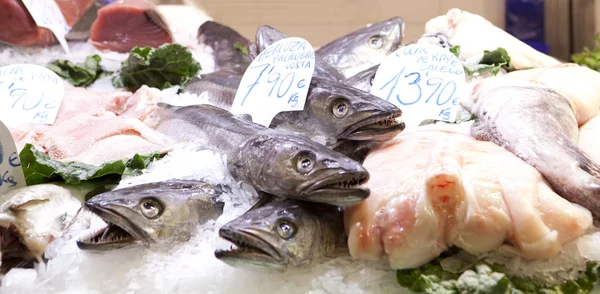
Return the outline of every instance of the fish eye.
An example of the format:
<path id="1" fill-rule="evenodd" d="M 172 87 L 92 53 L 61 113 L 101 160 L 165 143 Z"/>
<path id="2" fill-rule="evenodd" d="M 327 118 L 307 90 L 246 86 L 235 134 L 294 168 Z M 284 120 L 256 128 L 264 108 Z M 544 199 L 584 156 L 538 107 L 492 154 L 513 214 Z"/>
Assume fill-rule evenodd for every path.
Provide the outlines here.
<path id="1" fill-rule="evenodd" d="M 377 35 L 375 36 L 371 36 L 373 37 L 369 38 L 368 43 L 369 46 L 374 49 L 380 49 L 382 48 L 384 44 L 384 40 L 382 36 Z"/>
<path id="2" fill-rule="evenodd" d="M 290 221 L 286 219 L 279 221 L 277 225 L 277 232 L 280 237 L 287 240 L 288 239 L 292 238 L 296 233 L 297 229 L 295 225 Z"/>
<path id="3" fill-rule="evenodd" d="M 314 167 L 315 155 L 310 152 L 304 152 L 298 156 L 296 164 L 297 164 L 297 171 L 302 174 L 306 174 L 310 172 Z"/>
<path id="4" fill-rule="evenodd" d="M 161 214 L 162 210 L 162 206 L 157 200 L 150 198 L 146 198 L 148 199 L 143 199 L 140 203 L 140 209 L 143 215 L 147 218 L 152 219 L 157 217 Z"/>
<path id="5" fill-rule="evenodd" d="M 333 104 L 332 111 L 335 117 L 338 118 L 342 118 L 346 116 L 348 112 L 349 108 L 349 104 L 347 100 L 343 99 L 337 99 Z"/>

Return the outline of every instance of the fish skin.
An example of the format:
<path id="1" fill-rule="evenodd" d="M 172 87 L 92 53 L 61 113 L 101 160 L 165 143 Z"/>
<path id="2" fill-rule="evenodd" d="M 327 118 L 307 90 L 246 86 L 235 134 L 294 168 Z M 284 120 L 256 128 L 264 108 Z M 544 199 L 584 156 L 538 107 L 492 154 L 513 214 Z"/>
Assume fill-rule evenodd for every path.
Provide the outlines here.
<path id="1" fill-rule="evenodd" d="M 363 91 L 370 93 L 372 86 L 373 81 L 379 67 L 379 64 L 377 64 L 346 79 L 342 84 L 348 85 Z"/>
<path id="2" fill-rule="evenodd" d="M 249 57 L 250 61 L 254 60 L 259 54 L 269 46 L 278 41 L 289 37 L 288 35 L 270 26 L 265 25 L 257 29 L 255 42 L 250 43 L 248 47 Z M 315 51 L 315 66 L 313 74 L 313 77 L 316 77 L 332 81 L 343 81 L 345 78 L 337 69 L 329 64 L 320 56 Z"/>
<path id="3" fill-rule="evenodd" d="M 215 66 L 215 71 L 226 71 L 241 75 L 244 73 L 250 64 L 250 60 L 248 56 L 234 47 L 235 45 L 239 45 L 245 48 L 249 45 L 250 41 L 231 28 L 220 23 L 208 20 L 199 27 L 197 35 L 198 42 L 212 48 L 214 56 Z"/>
<path id="4" fill-rule="evenodd" d="M 578 147 L 578 127 L 575 115 L 567 99 L 550 88 L 521 79 L 506 77 L 487 78 L 475 85 L 473 92 L 473 104 L 463 103 L 463 106 L 477 116 L 471 128 L 471 135 L 478 139 L 491 141 L 505 148 L 536 168 L 546 179 L 558 194 L 569 201 L 580 205 L 590 210 L 596 221 L 600 218 L 600 166 L 592 161 L 587 154 Z"/>
<path id="5" fill-rule="evenodd" d="M 331 205 L 310 203 L 288 199 L 278 199 L 260 206 L 255 207 L 239 217 L 224 225 L 219 231 L 220 237 L 237 245 L 243 242 L 245 249 L 221 250 L 215 250 L 215 257 L 228 264 L 235 267 L 284 268 L 297 268 L 306 267 L 316 263 L 327 257 L 334 257 L 349 254 L 343 224 L 343 217 L 341 209 Z"/>
<path id="6" fill-rule="evenodd" d="M 244 120 L 223 109 L 208 104 L 180 107 L 160 103 L 158 116 L 162 119 L 156 130 L 180 143 L 193 142 L 203 148 L 226 155 L 228 169 L 235 178 L 251 185 L 257 190 L 283 197 L 343 206 L 352 205 L 368 197 L 369 191 L 358 186 L 368 180 L 368 172 L 357 162 L 316 142 L 312 141 L 306 136 L 268 128 Z"/>
<path id="7" fill-rule="evenodd" d="M 224 203 L 216 198 L 224 192 L 219 187 L 201 181 L 179 180 L 167 180 L 169 181 L 142 184 L 102 193 L 86 201 L 85 207 L 103 219 L 113 224 L 100 231 L 84 237 L 77 241 L 78 247 L 83 250 L 96 250 L 101 251 L 115 249 L 139 243 L 147 245 L 159 243 L 186 241 L 190 239 L 196 226 L 219 217 L 223 211 Z M 157 203 L 158 212 L 156 217 L 146 217 L 142 211 L 148 203 L 152 204 Z M 95 237 L 100 237 L 99 242 L 104 238 L 104 243 L 90 242 Z"/>
<path id="8" fill-rule="evenodd" d="M 281 112 L 274 117 L 270 125 L 271 128 L 285 126 L 295 131 L 303 133 L 309 136 L 313 135 L 324 136 L 328 142 L 335 142 L 339 140 L 362 140 L 386 141 L 394 137 L 404 129 L 404 123 L 397 122 L 372 129 L 371 132 L 364 130 L 363 134 L 353 131 L 377 121 L 383 122 L 390 118 L 395 119 L 401 117 L 402 111 L 394 105 L 380 98 L 363 91 L 345 85 L 314 77 L 311 81 L 304 110 L 289 112 Z M 184 88 L 184 92 L 200 95 L 206 94 L 210 104 L 226 110 L 230 110 L 241 80 L 241 76 L 220 72 L 213 72 L 194 79 Z M 348 113 L 342 117 L 334 116 L 334 109 L 341 102 L 348 107 Z"/>
<path id="9" fill-rule="evenodd" d="M 319 48 L 315 53 L 340 72 L 345 78 L 349 78 L 357 73 L 362 71 L 382 62 L 385 57 L 398 49 L 401 44 L 404 32 L 405 23 L 401 17 L 394 17 L 360 29 L 338 38 Z"/>

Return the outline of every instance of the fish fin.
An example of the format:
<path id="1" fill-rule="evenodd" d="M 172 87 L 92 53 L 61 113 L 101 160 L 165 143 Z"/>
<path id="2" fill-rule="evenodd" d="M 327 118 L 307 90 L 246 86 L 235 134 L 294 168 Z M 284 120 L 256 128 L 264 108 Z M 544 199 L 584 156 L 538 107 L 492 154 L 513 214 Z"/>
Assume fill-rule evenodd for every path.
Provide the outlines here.
<path id="1" fill-rule="evenodd" d="M 250 42 L 248 46 L 248 58 L 250 62 L 254 60 L 259 54 L 257 45 L 253 42 Z"/>
<path id="2" fill-rule="evenodd" d="M 378 145 L 378 142 L 374 141 L 342 141 L 337 144 L 333 149 L 333 150 L 342 154 L 362 164 L 372 149 Z"/>
<path id="3" fill-rule="evenodd" d="M 30 208 L 39 204 L 44 203 L 49 201 L 49 199 L 34 199 L 30 200 L 20 204 L 12 205 L 9 208 L 9 210 L 14 211 L 21 211 L 26 210 Z"/>
<path id="4" fill-rule="evenodd" d="M 248 212 L 263 206 L 274 201 L 277 197 L 277 196 L 260 191 L 258 193 L 259 198 L 258 201 L 245 213 L 249 213 Z"/>

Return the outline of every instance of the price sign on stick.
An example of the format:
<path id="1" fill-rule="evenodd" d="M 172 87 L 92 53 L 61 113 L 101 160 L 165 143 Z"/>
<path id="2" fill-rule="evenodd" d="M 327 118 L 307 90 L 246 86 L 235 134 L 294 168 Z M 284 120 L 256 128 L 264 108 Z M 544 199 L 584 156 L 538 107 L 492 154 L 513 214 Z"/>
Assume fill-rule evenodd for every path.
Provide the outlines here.
<path id="1" fill-rule="evenodd" d="M 0 114 L 4 123 L 10 127 L 16 126 L 27 123 L 32 123 L 53 124 L 64 95 L 64 84 L 61 78 L 53 72 L 45 67 L 29 64 L 18 64 L 0 67 Z"/>
<path id="2" fill-rule="evenodd" d="M 421 44 L 416 44 L 403 47 L 388 56 L 380 66 L 375 76 L 371 90 L 371 93 L 392 103 L 399 107 L 403 112 L 402 116 L 408 128 L 416 127 L 425 120 L 431 119 L 454 122 L 456 117 L 460 100 L 468 91 L 464 69 L 459 59 L 448 50 L 435 45 Z"/>
<path id="3" fill-rule="evenodd" d="M 15 143 L 7 127 L 0 121 L 0 196 L 10 190 L 26 186 L 24 175 L 20 162 L 20 160 Z"/>
<path id="4" fill-rule="evenodd" d="M 67 54 L 70 52 L 65 36 L 71 28 L 68 25 L 64 16 L 55 1 L 47 0 L 21 0 L 38 26 L 47 28 L 52 32 Z"/>
<path id="5" fill-rule="evenodd" d="M 249 114 L 254 122 L 268 127 L 273 118 L 277 113 L 285 111 L 299 111 L 303 110 L 315 65 L 315 56 L 313 48 L 307 40 L 295 37 L 291 37 L 279 41 L 269 46 L 254 59 L 244 74 L 232 105 L 231 112 L 235 114 Z"/>

